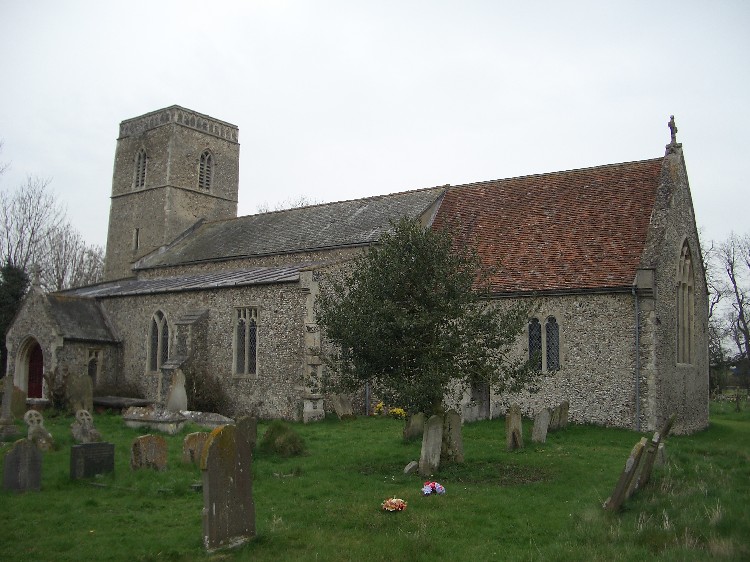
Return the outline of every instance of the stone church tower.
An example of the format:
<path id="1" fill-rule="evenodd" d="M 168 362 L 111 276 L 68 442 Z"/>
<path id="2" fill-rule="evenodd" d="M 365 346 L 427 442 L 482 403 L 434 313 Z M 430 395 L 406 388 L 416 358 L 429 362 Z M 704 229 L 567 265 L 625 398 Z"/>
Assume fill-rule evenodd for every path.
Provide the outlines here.
<path id="1" fill-rule="evenodd" d="M 131 264 L 147 254 L 169 243 L 201 219 L 210 220 L 234 218 L 237 212 L 239 169 L 238 126 L 177 106 L 172 106 L 121 122 L 116 148 L 104 276 L 106 281 L 132 276 Z"/>

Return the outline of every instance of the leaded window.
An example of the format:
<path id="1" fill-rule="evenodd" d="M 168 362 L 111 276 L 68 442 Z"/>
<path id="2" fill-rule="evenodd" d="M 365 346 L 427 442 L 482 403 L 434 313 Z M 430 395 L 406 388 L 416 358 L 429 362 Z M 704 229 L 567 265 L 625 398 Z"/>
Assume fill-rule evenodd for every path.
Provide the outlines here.
<path id="1" fill-rule="evenodd" d="M 141 148 L 138 153 L 136 157 L 136 164 L 135 171 L 134 186 L 136 189 L 145 187 L 145 182 L 147 162 L 147 157 L 145 149 Z"/>
<path id="2" fill-rule="evenodd" d="M 541 371 L 542 369 L 542 336 L 541 325 L 538 319 L 532 318 L 529 323 L 528 329 L 529 339 L 529 361 L 531 366 L 534 370 Z"/>
<path id="3" fill-rule="evenodd" d="M 151 320 L 149 332 L 149 352 L 148 361 L 149 369 L 152 373 L 158 371 L 167 360 L 169 355 L 169 327 L 165 316 L 161 311 L 157 311 L 154 315 Z"/>
<path id="4" fill-rule="evenodd" d="M 212 184 L 213 168 L 213 156 L 210 151 L 206 150 L 201 154 L 199 166 L 199 179 L 198 184 L 200 189 L 210 190 Z"/>
<path id="5" fill-rule="evenodd" d="M 234 362 L 234 373 L 237 375 L 257 375 L 257 370 L 258 324 L 258 313 L 256 308 L 251 307 L 237 308 L 235 314 Z"/>
<path id="6" fill-rule="evenodd" d="M 546 351 L 546 371 L 556 371 L 560 369 L 560 357 L 559 334 L 559 326 L 555 317 L 550 316 L 547 319 L 545 327 L 546 343 L 545 347 Z"/>
<path id="7" fill-rule="evenodd" d="M 677 363 L 692 364 L 694 329 L 694 274 L 690 249 L 686 241 L 682 247 L 679 264 L 677 286 Z"/>

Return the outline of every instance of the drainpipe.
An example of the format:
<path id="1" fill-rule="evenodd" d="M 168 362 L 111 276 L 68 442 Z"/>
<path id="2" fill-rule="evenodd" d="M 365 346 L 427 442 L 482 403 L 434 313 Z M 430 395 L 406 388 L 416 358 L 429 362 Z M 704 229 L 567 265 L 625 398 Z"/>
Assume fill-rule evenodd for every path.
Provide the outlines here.
<path id="1" fill-rule="evenodd" d="M 632 294 L 634 298 L 635 322 L 635 393 L 636 425 L 636 431 L 641 432 L 640 411 L 640 319 L 639 300 L 636 290 L 637 284 L 632 285 Z"/>

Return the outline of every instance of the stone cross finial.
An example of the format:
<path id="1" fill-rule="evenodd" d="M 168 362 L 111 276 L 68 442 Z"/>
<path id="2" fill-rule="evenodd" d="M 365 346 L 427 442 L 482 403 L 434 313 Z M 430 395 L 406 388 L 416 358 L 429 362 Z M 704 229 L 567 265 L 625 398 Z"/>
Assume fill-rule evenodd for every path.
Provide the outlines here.
<path id="1" fill-rule="evenodd" d="M 670 122 L 669 120 L 668 126 L 671 132 L 671 141 L 672 145 L 677 143 L 676 139 L 676 135 L 678 130 L 675 123 L 674 116 L 675 115 L 671 115 L 670 118 Z"/>

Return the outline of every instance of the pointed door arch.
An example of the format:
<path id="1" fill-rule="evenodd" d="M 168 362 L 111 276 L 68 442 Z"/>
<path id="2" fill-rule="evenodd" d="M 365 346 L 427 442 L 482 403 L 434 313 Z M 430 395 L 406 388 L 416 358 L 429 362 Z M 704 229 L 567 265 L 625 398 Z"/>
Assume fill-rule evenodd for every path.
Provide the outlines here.
<path id="1" fill-rule="evenodd" d="M 28 365 L 27 394 L 28 398 L 43 398 L 43 383 L 44 359 L 42 349 L 38 342 L 34 341 L 31 345 L 28 354 Z"/>

